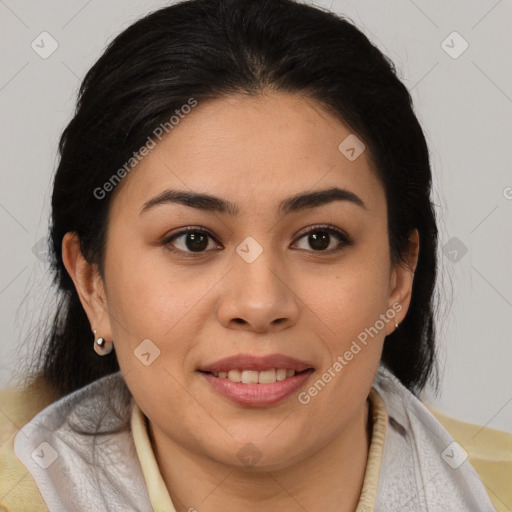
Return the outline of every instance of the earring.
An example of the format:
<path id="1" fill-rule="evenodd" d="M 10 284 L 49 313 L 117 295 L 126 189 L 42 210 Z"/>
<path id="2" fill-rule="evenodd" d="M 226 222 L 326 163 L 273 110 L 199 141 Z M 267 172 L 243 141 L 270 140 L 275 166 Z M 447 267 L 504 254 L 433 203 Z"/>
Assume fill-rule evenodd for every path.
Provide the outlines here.
<path id="1" fill-rule="evenodd" d="M 395 329 L 397 329 L 399 325 L 395 320 Z"/>
<path id="2" fill-rule="evenodd" d="M 102 337 L 96 338 L 96 330 L 94 330 L 95 339 L 94 344 L 94 349 L 97 354 L 101 356 L 107 355 L 108 354 L 112 351 L 113 347 L 113 341 L 108 342 L 103 338 Z"/>

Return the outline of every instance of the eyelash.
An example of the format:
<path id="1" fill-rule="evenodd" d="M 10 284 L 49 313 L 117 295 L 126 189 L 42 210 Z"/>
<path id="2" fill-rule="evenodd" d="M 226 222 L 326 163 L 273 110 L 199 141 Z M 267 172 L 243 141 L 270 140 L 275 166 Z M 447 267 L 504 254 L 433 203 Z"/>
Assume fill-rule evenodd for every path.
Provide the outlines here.
<path id="1" fill-rule="evenodd" d="M 352 245 L 352 241 L 348 235 L 340 229 L 325 225 L 315 225 L 310 228 L 299 236 L 298 240 L 299 240 L 314 232 L 321 232 L 335 235 L 340 239 L 340 243 L 336 248 L 324 251 L 306 251 L 316 254 L 330 255 L 338 252 L 345 247 Z M 161 243 L 170 251 L 176 254 L 188 257 L 198 257 L 208 252 L 207 250 L 200 252 L 196 252 L 184 251 L 180 249 L 176 249 L 172 247 L 171 242 L 180 237 L 189 233 L 197 233 L 205 235 L 209 237 L 218 243 L 215 237 L 210 232 L 203 229 L 204 228 L 188 227 L 164 239 Z"/>

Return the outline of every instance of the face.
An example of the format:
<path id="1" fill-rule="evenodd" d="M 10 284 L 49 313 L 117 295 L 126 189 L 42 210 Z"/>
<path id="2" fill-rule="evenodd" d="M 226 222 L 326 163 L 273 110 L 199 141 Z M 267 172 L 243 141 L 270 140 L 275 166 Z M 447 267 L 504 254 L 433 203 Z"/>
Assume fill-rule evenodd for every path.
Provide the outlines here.
<path id="1" fill-rule="evenodd" d="M 263 468 L 281 468 L 305 458 L 327 446 L 361 413 L 379 363 L 384 339 L 407 314 L 413 273 L 402 267 L 392 267 L 389 254 L 386 197 L 366 150 L 354 159 L 350 150 L 343 152 L 338 147 L 352 132 L 315 102 L 300 96 L 275 93 L 255 98 L 234 96 L 197 105 L 119 184 L 111 206 L 107 236 L 104 281 L 95 276 L 91 295 L 80 294 L 93 328 L 106 339 L 113 339 L 122 373 L 139 406 L 148 417 L 155 437 L 220 463 L 241 466 L 243 457 L 253 450 Z M 180 200 L 164 191 L 211 195 L 219 199 Z"/>

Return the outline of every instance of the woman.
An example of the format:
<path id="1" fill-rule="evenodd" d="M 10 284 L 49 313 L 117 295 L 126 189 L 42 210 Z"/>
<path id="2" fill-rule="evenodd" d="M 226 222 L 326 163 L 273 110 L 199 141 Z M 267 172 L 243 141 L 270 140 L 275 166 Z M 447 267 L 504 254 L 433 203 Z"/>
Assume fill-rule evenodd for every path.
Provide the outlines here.
<path id="1" fill-rule="evenodd" d="M 417 397 L 429 379 L 435 382 L 435 335 L 433 294 L 436 275 L 437 227 L 430 197 L 431 175 L 427 145 L 404 85 L 397 79 L 392 63 L 351 24 L 329 12 L 287 0 L 190 0 L 162 9 L 135 23 L 116 38 L 83 80 L 75 116 L 63 132 L 52 200 L 51 245 L 56 282 L 62 295 L 60 305 L 41 357 L 41 373 L 15 400 L 26 404 L 10 426 L 13 435 L 4 446 L 9 492 L 3 499 L 4 510 L 212 511 L 227 510 L 347 511 L 390 510 L 496 510 L 467 455 Z"/>

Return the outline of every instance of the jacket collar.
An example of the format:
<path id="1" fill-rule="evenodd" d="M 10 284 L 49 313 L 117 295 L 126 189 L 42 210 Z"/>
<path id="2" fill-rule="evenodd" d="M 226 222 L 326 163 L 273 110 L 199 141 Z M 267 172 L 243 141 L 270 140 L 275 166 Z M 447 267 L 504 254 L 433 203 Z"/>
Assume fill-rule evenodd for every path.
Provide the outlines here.
<path id="1" fill-rule="evenodd" d="M 427 511 L 454 510 L 472 512 L 496 512 L 478 475 L 467 459 L 468 454 L 450 435 L 421 401 L 404 386 L 391 372 L 381 365 L 375 379 L 373 386 L 384 400 L 389 418 L 389 427 L 386 433 L 375 510 L 381 512 L 392 510 Z"/>

